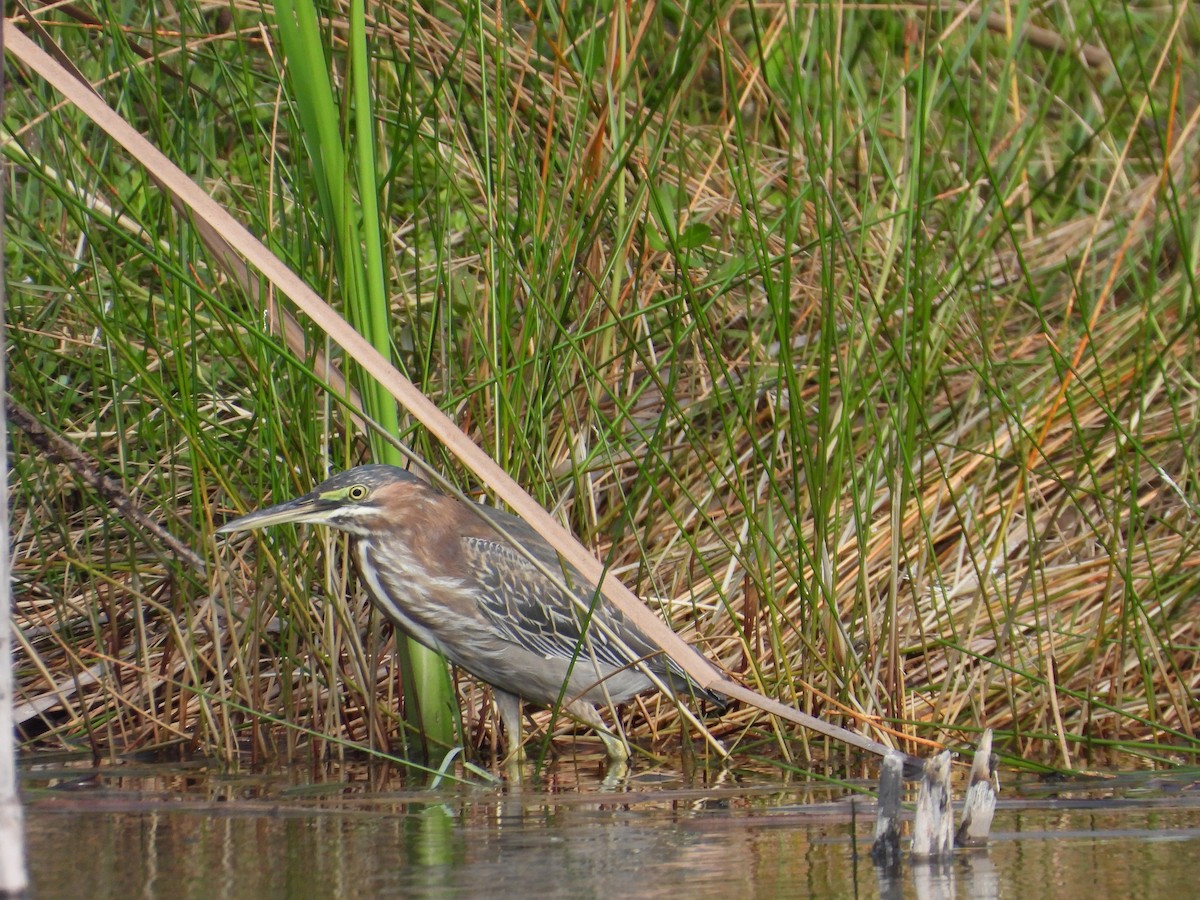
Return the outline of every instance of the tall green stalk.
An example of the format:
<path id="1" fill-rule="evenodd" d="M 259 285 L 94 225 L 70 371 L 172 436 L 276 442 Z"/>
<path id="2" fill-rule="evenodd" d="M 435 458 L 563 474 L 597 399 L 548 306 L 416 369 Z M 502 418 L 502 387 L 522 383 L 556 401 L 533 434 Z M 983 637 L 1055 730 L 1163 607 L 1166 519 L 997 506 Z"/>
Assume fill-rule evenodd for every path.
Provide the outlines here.
<path id="1" fill-rule="evenodd" d="M 349 321 L 385 356 L 392 356 L 390 311 L 385 283 L 376 171 L 370 70 L 362 0 L 353 0 L 350 9 L 349 93 L 353 111 L 352 122 L 346 122 L 356 150 L 356 168 L 350 165 L 340 132 L 342 128 L 313 3 L 284 0 L 276 4 L 276 18 L 285 54 L 284 66 L 293 89 L 292 97 L 312 164 L 319 208 L 333 235 L 336 267 Z M 409 722 L 419 726 L 427 752 L 431 746 L 450 747 L 454 742 L 456 705 L 445 662 L 434 652 L 410 640 L 397 642 L 407 655 L 404 680 L 405 706 Z M 367 414 L 389 435 L 399 436 L 399 420 L 395 401 L 382 386 L 361 370 L 355 378 Z M 369 436 L 374 457 L 378 462 L 401 465 L 406 461 L 398 450 L 374 431 Z"/>

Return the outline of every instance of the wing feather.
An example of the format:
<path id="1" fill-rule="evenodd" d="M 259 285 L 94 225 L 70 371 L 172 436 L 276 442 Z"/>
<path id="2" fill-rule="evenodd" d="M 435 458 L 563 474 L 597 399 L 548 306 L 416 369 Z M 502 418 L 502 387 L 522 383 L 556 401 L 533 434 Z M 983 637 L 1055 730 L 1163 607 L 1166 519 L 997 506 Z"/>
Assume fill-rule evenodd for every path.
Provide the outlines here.
<path id="1" fill-rule="evenodd" d="M 569 659 L 586 658 L 617 669 L 627 667 L 641 657 L 654 654 L 657 649 L 637 630 L 571 566 L 561 564 L 557 558 L 545 559 L 546 554 L 534 553 L 550 573 L 561 573 L 564 583 L 571 588 L 580 605 L 505 540 L 472 535 L 463 537 L 463 554 L 472 579 L 477 583 L 480 612 L 508 639 L 551 658 Z M 604 630 L 593 625 L 601 621 L 636 655 L 632 656 L 618 648 Z"/>

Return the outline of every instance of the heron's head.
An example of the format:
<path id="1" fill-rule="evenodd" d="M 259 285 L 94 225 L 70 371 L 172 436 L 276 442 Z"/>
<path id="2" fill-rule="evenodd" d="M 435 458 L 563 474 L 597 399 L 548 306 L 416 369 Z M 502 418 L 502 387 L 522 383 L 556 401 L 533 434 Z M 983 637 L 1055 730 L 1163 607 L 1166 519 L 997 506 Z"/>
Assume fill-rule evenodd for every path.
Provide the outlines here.
<path id="1" fill-rule="evenodd" d="M 362 537 L 373 535 L 386 521 L 395 521 L 404 510 L 395 508 L 404 502 L 405 495 L 425 490 L 426 486 L 410 473 L 397 467 L 386 465 L 363 465 L 338 474 L 318 485 L 309 493 L 294 499 L 253 512 L 228 522 L 218 528 L 218 533 L 252 530 L 278 524 L 295 523 L 314 523 L 323 524 Z"/>

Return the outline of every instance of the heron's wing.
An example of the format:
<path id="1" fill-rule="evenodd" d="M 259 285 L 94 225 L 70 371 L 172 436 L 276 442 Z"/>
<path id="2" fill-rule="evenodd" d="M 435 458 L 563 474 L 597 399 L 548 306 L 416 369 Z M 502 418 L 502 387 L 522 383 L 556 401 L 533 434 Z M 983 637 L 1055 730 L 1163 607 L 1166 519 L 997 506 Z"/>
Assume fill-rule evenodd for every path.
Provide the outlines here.
<path id="1" fill-rule="evenodd" d="M 649 657 L 654 669 L 662 671 L 662 663 L 654 664 L 659 649 L 617 609 L 596 592 L 596 588 L 571 566 L 562 563 L 552 549 L 522 520 L 486 506 L 483 510 L 537 559 L 555 578 L 551 579 L 500 535 L 469 534 L 462 537 L 463 558 L 472 579 L 478 585 L 479 611 L 506 638 L 548 658 L 591 660 L 619 669 L 643 657 Z M 618 647 L 608 635 L 611 629 L 629 649 L 629 653 Z M 580 603 L 574 601 L 554 582 L 561 579 Z"/>

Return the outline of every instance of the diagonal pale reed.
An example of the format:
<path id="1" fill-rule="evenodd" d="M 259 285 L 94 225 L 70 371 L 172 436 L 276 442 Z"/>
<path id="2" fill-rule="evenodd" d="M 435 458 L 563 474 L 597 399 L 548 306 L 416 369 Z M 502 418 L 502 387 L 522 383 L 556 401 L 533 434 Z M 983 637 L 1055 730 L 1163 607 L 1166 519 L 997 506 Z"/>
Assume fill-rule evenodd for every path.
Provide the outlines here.
<path id="1" fill-rule="evenodd" d="M 594 704 L 623 702 L 656 685 L 636 664 L 641 663 L 668 689 L 701 698 L 724 710 L 724 701 L 714 693 L 698 688 L 656 645 L 571 566 L 563 564 L 553 549 L 522 520 L 501 510 L 442 494 L 401 468 L 367 464 L 336 475 L 303 496 L 238 518 L 220 527 L 217 532 L 245 531 L 283 523 L 318 523 L 347 532 L 360 576 L 373 602 L 400 630 L 493 687 L 507 742 L 508 759 L 514 760 L 520 748 L 520 700 L 551 707 L 565 699 L 564 711 L 599 732 L 611 761 L 622 765 L 629 755 L 627 745 L 606 727 Z M 488 522 L 519 544 L 546 572 L 519 551 Z"/>

